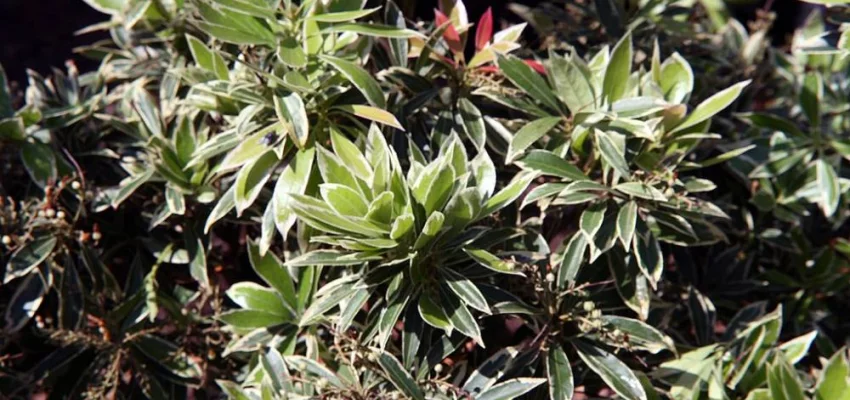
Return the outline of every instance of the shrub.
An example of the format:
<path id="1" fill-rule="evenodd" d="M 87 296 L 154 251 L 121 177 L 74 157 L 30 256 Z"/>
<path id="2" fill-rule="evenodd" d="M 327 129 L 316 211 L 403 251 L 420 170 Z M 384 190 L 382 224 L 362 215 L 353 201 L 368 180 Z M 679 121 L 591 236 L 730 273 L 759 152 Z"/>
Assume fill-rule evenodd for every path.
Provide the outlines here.
<path id="1" fill-rule="evenodd" d="M 85 0 L 111 19 L 86 30 L 108 30 L 111 39 L 78 50 L 101 62 L 98 70 L 82 73 L 71 63 L 46 78 L 31 71 L 24 95 L 11 90 L 0 68 L 0 143 L 4 165 L 0 199 L 5 269 L 0 297 L 4 312 L 0 386 L 7 397 L 182 398 L 225 396 L 241 399 L 336 398 L 424 398 L 825 399 L 850 399 L 847 324 L 841 317 L 850 286 L 846 162 L 850 157 L 847 111 L 850 30 L 843 29 L 850 9 L 841 5 L 811 15 L 786 49 L 768 43 L 771 15 L 764 12 L 746 28 L 720 1 L 601 1 L 511 8 L 528 22 L 496 30 L 492 12 L 471 16 L 462 1 L 441 0 L 432 20 L 412 22 L 394 2 L 255 0 L 127 1 Z M 520 38 L 533 29 L 536 48 Z"/>

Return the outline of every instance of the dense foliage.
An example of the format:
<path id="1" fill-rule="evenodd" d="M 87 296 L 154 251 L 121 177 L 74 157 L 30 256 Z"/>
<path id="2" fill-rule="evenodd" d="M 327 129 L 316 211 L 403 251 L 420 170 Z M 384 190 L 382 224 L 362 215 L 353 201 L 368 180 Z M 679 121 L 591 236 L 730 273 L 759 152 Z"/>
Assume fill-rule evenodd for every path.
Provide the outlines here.
<path id="1" fill-rule="evenodd" d="M 3 398 L 201 398 L 225 395 L 235 399 L 373 398 L 518 399 L 850 399 L 849 322 L 843 316 L 850 301 L 850 164 L 850 7 L 836 4 L 812 14 L 787 46 L 770 45 L 771 13 L 759 13 L 755 21 L 737 21 L 721 0 L 597 0 L 510 7 L 527 23 L 503 27 L 489 12 L 469 16 L 462 0 L 440 0 L 431 21 L 412 21 L 408 2 L 339 0 L 85 0 L 111 18 L 84 31 L 106 30 L 111 38 L 78 51 L 101 62 L 98 70 L 81 72 L 71 63 L 47 77 L 31 72 L 24 92 L 9 84 L 0 68 L 0 228 L 2 235 L 0 390 Z"/>

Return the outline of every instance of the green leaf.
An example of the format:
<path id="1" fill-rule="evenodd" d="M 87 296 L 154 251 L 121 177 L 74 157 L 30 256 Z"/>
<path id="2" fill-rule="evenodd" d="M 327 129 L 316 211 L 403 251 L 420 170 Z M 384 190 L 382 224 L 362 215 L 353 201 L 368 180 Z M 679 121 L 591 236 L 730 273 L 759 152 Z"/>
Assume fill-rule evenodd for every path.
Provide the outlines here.
<path id="1" fill-rule="evenodd" d="M 785 360 L 781 358 L 775 362 L 767 364 L 767 380 L 769 389 L 773 400 L 804 400 L 806 399 L 801 382 L 799 380 L 796 372 L 789 366 Z"/>
<path id="2" fill-rule="evenodd" d="M 278 350 L 270 346 L 263 355 L 262 353 L 260 359 L 265 375 L 268 376 L 274 386 L 275 390 L 291 390 L 293 385 L 288 381 L 292 378 L 289 373 L 288 368 L 282 356 Z"/>
<path id="3" fill-rule="evenodd" d="M 819 331 L 814 330 L 813 331 L 783 343 L 779 348 L 784 354 L 785 358 L 792 364 L 796 364 L 798 362 L 808 354 L 810 346 L 817 336 Z"/>
<path id="4" fill-rule="evenodd" d="M 528 64 L 514 56 L 499 54 L 497 52 L 497 64 L 499 68 L 512 83 L 538 101 L 542 103 L 551 110 L 557 112 L 561 110 L 559 103 L 553 92 L 549 87 L 544 79 L 533 69 Z"/>
<path id="5" fill-rule="evenodd" d="M 819 129 L 821 122 L 821 103 L 823 100 L 824 90 L 823 77 L 817 72 L 810 72 L 805 75 L 803 82 L 803 86 L 800 95 L 800 105 L 813 129 Z"/>
<path id="6" fill-rule="evenodd" d="M 358 23 L 344 23 L 333 25 L 322 30 L 321 33 L 329 33 L 348 32 L 368 36 L 383 38 L 406 38 L 421 37 L 421 34 L 412 30 L 389 25 Z"/>
<path id="7" fill-rule="evenodd" d="M 54 153 L 50 146 L 39 142 L 23 142 L 21 145 L 20 155 L 24 166 L 31 179 L 39 186 L 43 188 L 51 181 L 56 179 L 57 175 L 57 161 Z"/>
<path id="8" fill-rule="evenodd" d="M 21 141 L 26 139 L 27 135 L 23 118 L 19 117 L 10 117 L 12 118 L 0 119 L 0 139 L 4 140 Z"/>
<path id="9" fill-rule="evenodd" d="M 268 312 L 256 310 L 234 310 L 223 313 L 219 317 L 220 321 L 239 329 L 248 329 L 263 328 L 278 325 L 287 322 L 287 318 Z"/>
<path id="10" fill-rule="evenodd" d="M 268 252 L 264 255 L 260 255 L 260 250 L 256 242 L 249 241 L 247 245 L 248 253 L 248 258 L 254 271 L 267 283 L 276 290 L 283 300 L 293 310 L 298 302 L 295 293 L 295 286 L 291 277 L 281 261 L 273 254 Z"/>
<path id="11" fill-rule="evenodd" d="M 299 322 L 299 326 L 303 327 L 311 325 L 323 319 L 326 312 L 338 306 L 344 301 L 356 293 L 356 290 L 353 285 L 347 282 L 341 282 L 344 278 L 327 284 L 321 288 L 323 292 L 321 296 L 317 295 L 311 302 L 309 307 L 303 313 Z"/>
<path id="12" fill-rule="evenodd" d="M 236 400 L 252 400 L 252 397 L 247 394 L 239 385 L 233 382 L 217 379 L 216 383 L 221 389 L 223 393 L 227 394 L 228 398 Z M 88 1 L 97 1 L 95 0 L 85 0 Z"/>
<path id="13" fill-rule="evenodd" d="M 264 45 L 273 46 L 275 42 L 275 36 L 266 26 L 253 16 L 237 12 L 221 7 L 217 7 L 205 2 L 194 3 L 197 7 L 202 19 L 195 22 L 199 28 L 211 36 L 220 40 L 236 44 L 257 45 Z"/>
<path id="14" fill-rule="evenodd" d="M 270 146 L 266 144 L 264 138 L 266 135 L 263 130 L 245 138 L 231 151 L 227 155 L 220 163 L 217 168 L 220 171 L 228 171 L 239 167 L 257 158 L 270 150 Z"/>
<path id="15" fill-rule="evenodd" d="M 613 50 L 604 74 L 603 91 L 607 102 L 611 104 L 623 97 L 628 85 L 633 57 L 633 47 L 631 34 L 629 31 L 616 45 Z"/>
<path id="16" fill-rule="evenodd" d="M 223 9 L 231 10 L 235 12 L 260 18 L 274 18 L 274 10 L 271 9 L 268 2 L 263 0 L 216 0 L 217 5 Z"/>
<path id="17" fill-rule="evenodd" d="M 495 255 L 483 249 L 463 248 L 463 251 L 480 265 L 495 272 L 515 275 L 524 277 L 525 275 L 517 266 L 517 264 L 512 262 L 503 260 Z"/>
<path id="18" fill-rule="evenodd" d="M 322 231 L 333 233 L 354 233 L 369 237 L 382 237 L 389 233 L 387 229 L 370 222 L 363 218 L 349 217 L 338 214 L 334 211 L 323 201 L 307 196 L 295 194 L 288 194 L 292 198 L 290 206 L 297 216 L 298 216 L 306 223 L 311 226 Z"/>
<path id="19" fill-rule="evenodd" d="M 530 183 L 535 178 L 535 174 L 524 173 L 520 173 L 506 186 L 487 201 L 479 217 L 489 215 L 503 208 L 514 201 L 523 193 Z"/>
<path id="20" fill-rule="evenodd" d="M 297 39 L 288 35 L 279 42 L 276 53 L 277 57 L 285 64 L 293 68 L 302 68 L 306 66 L 308 61 L 307 55 L 304 49 Z"/>
<path id="21" fill-rule="evenodd" d="M 327 55 L 319 55 L 321 60 L 331 65 L 351 82 L 365 97 L 372 106 L 382 109 L 386 109 L 386 101 L 384 97 L 384 93 L 377 81 L 365 70 L 357 64 L 343 59 Z"/>
<path id="22" fill-rule="evenodd" d="M 574 116 L 579 113 L 593 111 L 596 107 L 596 97 L 592 83 L 589 78 L 589 70 L 582 60 L 573 52 L 570 59 L 550 54 L 548 72 L 559 97 Z"/>
<path id="23" fill-rule="evenodd" d="M 186 244 L 186 249 L 190 257 L 189 268 L 190 274 L 195 281 L 199 283 L 202 288 L 210 288 L 210 282 L 207 273 L 207 264 L 206 249 L 201 238 L 197 236 L 193 230 L 186 230 L 184 234 L 184 240 Z"/>
<path id="24" fill-rule="evenodd" d="M 306 372 L 316 377 L 326 379 L 328 383 L 339 389 L 347 390 L 347 387 L 339 377 L 326 367 L 315 360 L 301 356 L 294 355 L 284 357 L 285 362 L 295 370 Z"/>
<path id="25" fill-rule="evenodd" d="M 581 231 L 586 237 L 588 241 L 592 242 L 596 234 L 601 227 L 607 208 L 606 202 L 598 202 L 591 205 L 585 209 L 580 218 L 580 225 Z"/>
<path id="26" fill-rule="evenodd" d="M 473 394 L 478 394 L 489 389 L 507 373 L 509 373 L 511 368 L 517 363 L 519 352 L 516 347 L 504 347 L 479 364 L 478 368 L 470 374 L 468 379 L 463 384 L 462 389 L 467 392 Z"/>
<path id="27" fill-rule="evenodd" d="M 561 121 L 561 117 L 544 117 L 530 122 L 522 127 L 512 138 L 509 145 L 506 158 L 506 164 L 511 162 L 526 149 L 544 136 L 551 130 Z"/>
<path id="28" fill-rule="evenodd" d="M 785 133 L 791 136 L 800 137 L 804 137 L 806 136 L 795 122 L 783 117 L 764 112 L 749 112 L 737 114 L 737 116 L 750 122 L 755 126 L 773 131 L 777 131 Z"/>
<path id="29" fill-rule="evenodd" d="M 52 284 L 52 275 L 50 268 L 47 264 L 41 264 L 39 271 L 28 275 L 16 288 L 14 293 L 11 298 L 5 306 L 5 319 L 4 334 L 11 334 L 16 332 L 25 326 L 28 321 L 33 317 L 38 310 L 43 300 L 45 295 L 49 290 Z"/>
<path id="30" fill-rule="evenodd" d="M 714 330 L 716 318 L 716 310 L 714 305 L 709 298 L 693 287 L 690 286 L 688 296 L 688 306 L 696 335 L 699 343 L 707 343 L 711 342 L 714 336 Z"/>
<path id="31" fill-rule="evenodd" d="M 736 158 L 741 155 L 756 147 L 756 145 L 750 145 L 748 146 L 744 146 L 740 148 L 729 151 L 718 156 L 701 162 L 698 165 L 703 168 L 711 166 L 725 162 L 732 159 Z"/>
<path id="32" fill-rule="evenodd" d="M 604 382 L 618 394 L 624 398 L 630 400 L 647 400 L 647 396 L 640 382 L 632 370 L 631 370 L 615 356 L 585 342 L 579 340 L 573 342 L 578 354 L 587 365 L 602 378 Z"/>
<path id="33" fill-rule="evenodd" d="M 576 278 L 584 261 L 584 257 L 588 243 L 588 238 L 583 233 L 576 233 L 570 240 L 565 249 L 561 264 L 558 269 L 557 281 L 558 283 L 558 289 L 562 291 L 567 289 L 574 284 Z"/>
<path id="34" fill-rule="evenodd" d="M 685 120 L 680 123 L 671 133 L 680 132 L 707 120 L 733 103 L 739 96 L 743 90 L 751 81 L 747 80 L 736 84 L 717 93 L 704 101 L 700 104 L 689 114 Z"/>
<path id="35" fill-rule="evenodd" d="M 428 292 L 420 294 L 418 305 L 418 311 L 423 320 L 430 325 L 436 328 L 444 330 L 450 333 L 452 329 L 451 323 L 437 300 L 433 299 Z"/>
<path id="36" fill-rule="evenodd" d="M 547 381 L 542 378 L 514 378 L 496 385 L 474 397 L 477 400 L 512 400 L 518 398 Z"/>
<path id="37" fill-rule="evenodd" d="M 340 159 L 345 166 L 356 176 L 366 182 L 372 182 L 373 171 L 371 166 L 358 147 L 344 136 L 335 128 L 330 129 L 332 145 L 334 152 Z"/>
<path id="38" fill-rule="evenodd" d="M 545 175 L 560 177 L 569 180 L 590 180 L 590 178 L 586 175 L 577 167 L 566 160 L 546 150 L 532 150 L 525 156 L 515 162 L 519 167 L 525 170 L 533 170 Z"/>
<path id="39" fill-rule="evenodd" d="M 637 205 L 634 201 L 630 201 L 621 207 L 618 213 L 616 230 L 618 237 L 624 248 L 628 249 L 631 248 L 631 244 L 634 235 L 637 218 L 637 213 L 638 209 Z"/>
<path id="40" fill-rule="evenodd" d="M 2 120 L 14 116 L 14 111 L 12 104 L 11 93 L 8 84 L 8 79 L 5 71 L 0 64 L 0 120 Z"/>
<path id="41" fill-rule="evenodd" d="M 629 177 L 631 174 L 624 156 L 609 133 L 595 128 L 595 134 L 597 146 L 601 155 L 605 162 L 613 168 L 623 177 Z"/>
<path id="42" fill-rule="evenodd" d="M 409 44 L 409 40 L 404 38 L 396 38 L 394 39 L 390 39 L 391 56 L 393 60 L 393 64 L 403 67 L 407 66 L 410 45 Z M 386 3 L 384 12 L 385 16 L 385 21 L 399 28 L 406 28 L 406 20 L 402 11 L 395 2 L 391 0 Z"/>
<path id="43" fill-rule="evenodd" d="M 424 400 L 425 396 L 417 383 L 400 362 L 392 355 L 382 350 L 375 350 L 377 353 L 377 360 L 382 369 L 394 386 L 411 398 L 419 400 Z"/>
<path id="44" fill-rule="evenodd" d="M 661 191 L 643 182 L 627 182 L 616 185 L 613 189 L 633 197 L 649 200 L 662 201 L 667 201 L 667 199 Z"/>
<path id="45" fill-rule="evenodd" d="M 235 185 L 229 188 L 220 199 L 219 201 L 210 213 L 205 223 L 204 233 L 208 233 L 213 224 L 232 210 L 235 206 Z"/>
<path id="46" fill-rule="evenodd" d="M 364 17 L 377 11 L 380 8 L 371 8 L 369 9 L 357 10 L 351 11 L 335 12 L 320 14 L 312 14 L 306 18 L 320 22 L 333 22 L 333 23 L 350 21 Z"/>
<path id="47" fill-rule="evenodd" d="M 535 187 L 524 197 L 520 208 L 523 208 L 539 199 L 549 197 L 563 191 L 567 186 L 567 184 L 559 183 L 545 183 Z"/>
<path id="48" fill-rule="evenodd" d="M 154 169 L 148 169 L 139 174 L 125 178 L 119 185 L 119 189 L 114 198 L 112 198 L 111 205 L 117 209 L 119 205 L 152 177 L 155 171 Z"/>
<path id="49" fill-rule="evenodd" d="M 440 287 L 441 297 L 440 295 L 443 313 L 447 316 L 453 327 L 460 332 L 474 340 L 483 348 L 484 344 L 481 335 L 479 324 L 464 304 L 452 293 L 443 286 Z"/>
<path id="50" fill-rule="evenodd" d="M 694 74 L 689 64 L 680 54 L 676 52 L 666 59 L 661 68 L 661 80 L 659 83 L 665 98 L 668 102 L 675 104 L 686 104 L 694 85 Z"/>
<path id="51" fill-rule="evenodd" d="M 427 245 L 440 233 L 445 221 L 445 215 L 438 211 L 433 211 L 429 216 L 425 223 L 421 233 L 414 244 L 414 250 L 418 250 L 423 248 Z"/>
<path id="52" fill-rule="evenodd" d="M 815 400 L 846 400 L 850 399 L 850 370 L 850 363 L 848 361 L 846 348 L 842 348 L 833 355 L 826 364 L 821 373 L 815 388 Z"/>
<path id="53" fill-rule="evenodd" d="M 252 282 L 239 282 L 234 284 L 228 289 L 226 293 L 229 298 L 242 308 L 264 312 L 285 317 L 291 314 L 283 304 L 281 299 L 274 290 L 264 287 Z"/>
<path id="54" fill-rule="evenodd" d="M 304 102 L 297 93 L 294 92 L 284 97 L 274 97 L 275 110 L 280 121 L 290 134 L 294 142 L 301 150 L 305 147 L 309 139 L 309 123 Z"/>
<path id="55" fill-rule="evenodd" d="M 389 126 L 403 131 L 405 130 L 401 124 L 393 114 L 382 109 L 363 105 L 341 105 L 333 107 L 335 108 L 354 115 L 363 118 Z"/>
<path id="56" fill-rule="evenodd" d="M 675 351 L 675 346 L 671 338 L 665 335 L 652 326 L 639 320 L 618 316 L 606 315 L 602 317 L 602 321 L 610 327 L 628 335 L 630 348 L 645 350 L 651 353 L 656 354 L 664 350 Z"/>
<path id="57" fill-rule="evenodd" d="M 192 36 L 187 34 L 186 39 L 195 62 L 198 66 L 214 73 L 218 79 L 223 80 L 229 79 L 228 69 L 224 60 L 220 54 L 211 50 L 202 42 L 198 39 Z"/>
<path id="58" fill-rule="evenodd" d="M 371 255 L 364 253 L 349 253 L 333 250 L 316 250 L 302 255 L 291 260 L 286 263 L 287 266 L 298 267 L 319 265 L 332 266 L 358 265 L 370 261 L 381 260 L 381 256 L 375 255 Z"/>
<path id="59" fill-rule="evenodd" d="M 548 379 L 550 400 L 571 400 L 574 390 L 574 380 L 572 370 L 566 354 L 560 345 L 554 345 L 549 350 L 547 354 L 546 365 L 546 371 Z"/>
<path id="60" fill-rule="evenodd" d="M 838 176 L 832 166 L 822 159 L 815 160 L 816 178 L 817 185 L 820 196 L 819 204 L 821 209 L 826 217 L 830 217 L 834 215 L 838 207 L 841 197 L 841 191 L 839 183 Z"/>
<path id="61" fill-rule="evenodd" d="M 368 210 L 368 205 L 360 193 L 346 186 L 335 184 L 321 184 L 320 189 L 322 197 L 329 206 L 338 214 L 357 217 L 361 217 L 365 216 Z"/>
<path id="62" fill-rule="evenodd" d="M 770 160 L 758 166 L 751 171 L 749 175 L 750 178 L 772 178 L 777 177 L 787 172 L 799 164 L 812 155 L 811 151 L 807 149 L 801 149 L 783 157 Z"/>
<path id="63" fill-rule="evenodd" d="M 446 275 L 447 283 L 451 290 L 466 304 L 486 314 L 491 314 L 491 311 L 484 296 L 472 282 L 458 274 L 446 269 L 444 271 Z"/>
<path id="64" fill-rule="evenodd" d="M 133 92 L 133 99 L 132 103 L 135 110 L 148 132 L 153 135 L 161 137 L 163 136 L 162 125 L 159 108 L 151 95 L 142 87 L 137 87 Z"/>
<path id="65" fill-rule="evenodd" d="M 454 185 L 454 173 L 452 167 L 446 162 L 433 162 L 417 177 L 416 181 L 413 185 L 412 192 L 414 197 L 419 204 L 423 206 L 426 215 L 430 215 L 434 211 L 442 210 L 449 199 Z"/>
<path id="66" fill-rule="evenodd" d="M 241 169 L 236 177 L 234 197 L 237 211 L 237 214 L 240 214 L 254 202 L 267 182 L 270 178 L 279 161 L 278 157 L 274 151 L 269 150 L 265 153 Z"/>
<path id="67" fill-rule="evenodd" d="M 397 241 L 399 239 L 412 230 L 415 220 L 414 216 L 411 214 L 404 214 L 395 219 L 391 227 L 390 238 Z"/>
<path id="68" fill-rule="evenodd" d="M 6 284 L 15 279 L 29 274 L 40 264 L 46 260 L 52 253 L 57 243 L 56 237 L 43 235 L 28 243 L 14 251 L 11 256 L 7 265 L 3 283 Z"/>
<path id="69" fill-rule="evenodd" d="M 483 118 L 479 109 L 467 98 L 461 98 L 458 102 L 458 108 L 463 125 L 468 138 L 474 143 L 477 149 L 482 149 L 486 142 L 486 130 Z"/>
<path id="70" fill-rule="evenodd" d="M 655 236 L 645 225 L 642 220 L 638 225 L 632 248 L 639 267 L 649 280 L 654 289 L 660 278 L 663 271 L 663 263 L 664 261 L 660 246 Z"/>
<path id="71" fill-rule="evenodd" d="M 275 223 L 278 230 L 286 241 L 289 232 L 296 221 L 296 217 L 288 204 L 293 200 L 288 194 L 304 194 L 307 188 L 310 177 L 312 173 L 315 156 L 315 148 L 311 148 L 299 151 L 290 160 L 279 177 L 275 187 L 272 203 L 274 210 Z"/>

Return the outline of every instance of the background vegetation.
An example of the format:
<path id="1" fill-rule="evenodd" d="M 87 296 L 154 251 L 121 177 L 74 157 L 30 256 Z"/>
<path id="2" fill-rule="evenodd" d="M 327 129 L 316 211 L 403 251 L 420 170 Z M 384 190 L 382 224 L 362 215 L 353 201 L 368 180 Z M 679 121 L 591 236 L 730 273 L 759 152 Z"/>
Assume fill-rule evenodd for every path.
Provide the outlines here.
<path id="1" fill-rule="evenodd" d="M 825 0 L 793 32 L 783 31 L 770 8 L 717 0 L 608 0 L 515 4 L 497 12 L 451 0 L 394 3 L 351 0 L 85 0 L 106 19 L 83 30 L 101 37 L 76 51 L 94 62 L 87 69 L 70 62 L 46 75 L 29 69 L 26 86 L 13 84 L 0 68 L 0 227 L 2 238 L 0 393 L 8 398 L 394 398 L 850 399 L 849 324 L 841 315 L 850 300 L 848 204 L 850 30 L 850 7 Z"/>

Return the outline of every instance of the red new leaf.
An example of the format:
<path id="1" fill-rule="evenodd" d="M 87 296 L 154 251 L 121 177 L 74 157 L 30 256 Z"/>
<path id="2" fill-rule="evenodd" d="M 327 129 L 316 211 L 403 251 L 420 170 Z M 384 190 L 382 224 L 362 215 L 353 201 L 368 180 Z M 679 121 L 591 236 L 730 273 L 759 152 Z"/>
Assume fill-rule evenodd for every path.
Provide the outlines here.
<path id="1" fill-rule="evenodd" d="M 443 33 L 443 37 L 446 41 L 451 51 L 456 54 L 459 54 L 463 52 L 463 46 L 459 34 L 447 16 L 435 8 L 435 21 L 438 27 L 448 23 L 448 25 Z"/>
<path id="2" fill-rule="evenodd" d="M 534 60 L 528 59 L 524 59 L 523 61 L 537 72 L 545 75 L 546 73 L 545 67 L 540 63 Z"/>
<path id="3" fill-rule="evenodd" d="M 479 20 L 476 32 L 476 42 L 475 40 L 476 51 L 483 49 L 492 38 L 493 28 L 492 8 L 490 6 Z"/>

